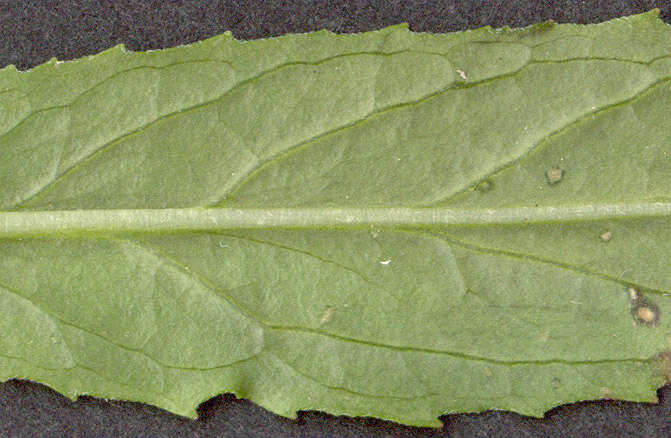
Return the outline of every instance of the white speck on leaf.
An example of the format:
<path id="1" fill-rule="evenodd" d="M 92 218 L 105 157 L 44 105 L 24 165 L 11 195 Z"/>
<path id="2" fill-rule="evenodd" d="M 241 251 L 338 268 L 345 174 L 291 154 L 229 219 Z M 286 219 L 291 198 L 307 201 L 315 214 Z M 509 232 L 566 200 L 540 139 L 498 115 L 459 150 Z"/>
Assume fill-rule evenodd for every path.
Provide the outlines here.
<path id="1" fill-rule="evenodd" d="M 391 261 L 391 259 L 388 260 L 380 261 L 380 264 L 384 265 L 388 265 Z"/>
<path id="2" fill-rule="evenodd" d="M 320 321 L 320 325 L 322 325 L 332 320 L 334 314 L 336 310 L 336 308 L 334 307 L 328 306 L 325 310 Z"/>

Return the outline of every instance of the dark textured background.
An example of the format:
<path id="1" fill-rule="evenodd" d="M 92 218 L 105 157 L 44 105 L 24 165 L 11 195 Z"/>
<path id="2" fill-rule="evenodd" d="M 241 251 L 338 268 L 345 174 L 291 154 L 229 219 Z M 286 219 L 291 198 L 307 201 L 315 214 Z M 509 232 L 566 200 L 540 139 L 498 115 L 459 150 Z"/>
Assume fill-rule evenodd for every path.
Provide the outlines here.
<path id="1" fill-rule="evenodd" d="M 55 58 L 66 60 L 97 53 L 122 42 L 128 50 L 148 50 L 186 44 L 231 30 L 239 40 L 318 30 L 324 28 L 337 32 L 361 32 L 407 21 L 411 30 L 443 33 L 488 25 L 519 27 L 550 19 L 560 22 L 592 23 L 660 8 L 663 21 L 671 22 L 671 1 L 645 0 L 577 1 L 506 1 L 502 0 L 446 1 L 321 1 L 317 0 L 253 1 L 176 1 L 106 0 L 100 1 L 0 0 L 0 68 L 12 63 L 23 70 Z M 528 418 L 502 411 L 440 417 L 445 423 L 443 429 L 413 428 L 373 419 L 335 417 L 319 412 L 301 412 L 297 421 L 278 417 L 251 403 L 228 394 L 211 399 L 200 406 L 198 420 L 192 421 L 143 404 L 83 397 L 74 403 L 44 386 L 24 381 L 12 380 L 0 385 L 0 437 L 279 437 L 671 437 L 671 385 L 659 390 L 659 405 L 600 400 L 561 406 L 549 411 L 543 419 Z"/>

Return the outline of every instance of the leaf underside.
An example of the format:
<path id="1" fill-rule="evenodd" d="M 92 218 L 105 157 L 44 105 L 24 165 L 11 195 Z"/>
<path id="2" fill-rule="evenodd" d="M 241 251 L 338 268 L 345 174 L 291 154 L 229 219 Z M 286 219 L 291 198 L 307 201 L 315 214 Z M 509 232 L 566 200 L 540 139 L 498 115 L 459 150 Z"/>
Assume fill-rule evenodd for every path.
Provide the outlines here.
<path id="1" fill-rule="evenodd" d="M 0 71 L 0 221 L 0 378 L 32 378 L 73 398 L 81 394 L 145 402 L 192 418 L 200 401 L 230 391 L 285 417 L 309 409 L 354 416 L 372 416 L 415 425 L 439 426 L 438 415 L 500 408 L 537 416 L 560 403 L 605 397 L 650 402 L 666 379 L 671 328 L 671 105 L 671 29 L 652 12 L 596 25 L 538 25 L 523 29 L 483 29 L 443 35 L 411 33 L 404 24 L 352 36 L 324 32 L 242 42 L 227 33 L 190 46 L 145 53 L 128 52 L 121 46 L 72 62 L 51 61 L 25 73 L 11 66 Z"/>

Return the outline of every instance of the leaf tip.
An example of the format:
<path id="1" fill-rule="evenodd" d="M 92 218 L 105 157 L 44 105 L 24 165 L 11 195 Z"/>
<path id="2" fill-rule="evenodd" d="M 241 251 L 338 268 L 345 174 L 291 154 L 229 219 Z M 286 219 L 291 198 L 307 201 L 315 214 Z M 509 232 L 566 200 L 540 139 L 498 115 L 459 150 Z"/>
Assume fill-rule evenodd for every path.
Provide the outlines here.
<path id="1" fill-rule="evenodd" d="M 13 63 L 6 66 L 1 68 L 0 67 L 0 72 L 9 71 L 13 71 L 14 73 L 19 72 L 20 74 L 20 72 Z"/>
<path id="2" fill-rule="evenodd" d="M 642 14 L 643 15 L 648 16 L 654 19 L 658 19 L 661 12 L 659 8 L 654 8 Z"/>
<path id="3" fill-rule="evenodd" d="M 548 31 L 554 28 L 558 23 L 552 19 L 547 20 L 534 24 L 526 28 L 519 28 L 523 31 L 526 30 L 533 33 L 540 33 Z"/>
<path id="4" fill-rule="evenodd" d="M 399 31 L 400 32 L 408 32 L 410 31 L 408 22 L 401 22 L 399 23 L 393 24 L 373 32 L 390 32 L 390 33 Z"/>

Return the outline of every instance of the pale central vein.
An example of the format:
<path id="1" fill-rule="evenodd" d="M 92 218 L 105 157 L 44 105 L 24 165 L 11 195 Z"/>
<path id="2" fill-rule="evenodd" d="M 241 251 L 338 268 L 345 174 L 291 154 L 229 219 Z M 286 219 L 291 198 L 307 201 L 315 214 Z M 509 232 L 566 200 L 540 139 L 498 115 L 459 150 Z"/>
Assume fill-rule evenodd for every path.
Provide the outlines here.
<path id="1" fill-rule="evenodd" d="M 0 237 L 85 231 L 102 232 L 164 232 L 267 228 L 296 228 L 361 226 L 482 225 L 539 223 L 625 218 L 671 216 L 671 202 L 650 202 L 646 203 L 577 205 L 572 206 L 488 208 L 472 209 L 435 207 L 429 208 L 403 208 L 391 207 L 369 208 L 218 208 L 82 210 L 0 212 Z"/>

